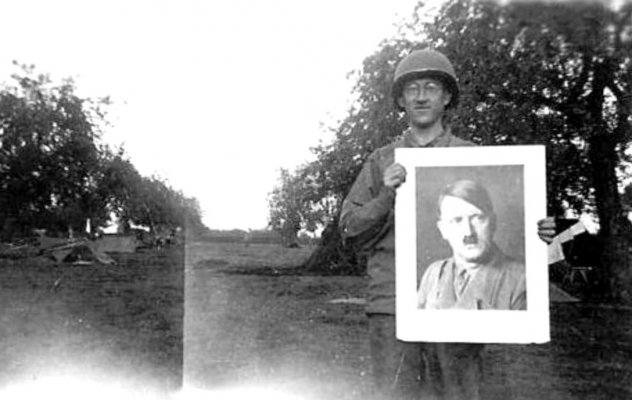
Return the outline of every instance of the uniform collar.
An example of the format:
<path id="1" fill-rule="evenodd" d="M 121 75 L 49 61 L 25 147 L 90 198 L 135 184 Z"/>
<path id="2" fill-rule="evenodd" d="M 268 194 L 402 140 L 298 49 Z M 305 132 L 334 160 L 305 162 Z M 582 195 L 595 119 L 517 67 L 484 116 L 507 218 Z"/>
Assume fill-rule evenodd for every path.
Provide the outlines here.
<path id="1" fill-rule="evenodd" d="M 451 141 L 453 136 L 451 132 L 451 128 L 449 125 L 445 125 L 442 133 L 434 139 L 428 143 L 422 146 L 419 146 L 416 142 L 411 128 L 407 128 L 404 134 L 404 140 L 407 147 L 447 147 Z"/>

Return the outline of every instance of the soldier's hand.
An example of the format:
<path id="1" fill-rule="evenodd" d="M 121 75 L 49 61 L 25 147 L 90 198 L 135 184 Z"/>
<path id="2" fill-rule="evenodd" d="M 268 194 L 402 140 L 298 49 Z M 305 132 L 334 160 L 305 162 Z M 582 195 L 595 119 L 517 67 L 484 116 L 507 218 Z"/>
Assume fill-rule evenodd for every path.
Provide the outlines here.
<path id="1" fill-rule="evenodd" d="M 406 179 L 406 171 L 402 164 L 394 163 L 388 166 L 384 172 L 383 179 L 384 185 L 388 187 L 395 188 L 399 187 Z"/>
<path id="2" fill-rule="evenodd" d="M 548 244 L 552 242 L 554 237 L 556 236 L 557 230 L 557 226 L 554 217 L 548 217 L 539 221 L 538 222 L 538 234 L 541 239 Z"/>

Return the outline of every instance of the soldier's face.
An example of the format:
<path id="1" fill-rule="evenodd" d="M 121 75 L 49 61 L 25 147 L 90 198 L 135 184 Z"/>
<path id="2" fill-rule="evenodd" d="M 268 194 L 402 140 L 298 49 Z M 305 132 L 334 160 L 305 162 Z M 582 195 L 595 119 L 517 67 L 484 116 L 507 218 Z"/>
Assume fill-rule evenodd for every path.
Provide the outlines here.
<path id="1" fill-rule="evenodd" d="M 399 100 L 400 106 L 404 108 L 408 117 L 410 125 L 419 128 L 428 128 L 440 122 L 445 109 L 451 98 L 451 94 L 444 87 L 441 82 L 435 79 L 428 79 L 424 78 L 410 81 L 405 84 L 403 88 L 402 95 Z"/>
<path id="2" fill-rule="evenodd" d="M 470 263 L 474 263 L 482 261 L 488 254 L 493 245 L 493 238 L 495 227 L 495 216 L 493 213 L 487 214 L 472 204 L 460 198 L 451 196 L 447 196 L 443 198 L 440 207 L 440 219 L 437 224 L 442 236 L 449 244 L 452 249 L 454 257 L 458 260 Z"/>

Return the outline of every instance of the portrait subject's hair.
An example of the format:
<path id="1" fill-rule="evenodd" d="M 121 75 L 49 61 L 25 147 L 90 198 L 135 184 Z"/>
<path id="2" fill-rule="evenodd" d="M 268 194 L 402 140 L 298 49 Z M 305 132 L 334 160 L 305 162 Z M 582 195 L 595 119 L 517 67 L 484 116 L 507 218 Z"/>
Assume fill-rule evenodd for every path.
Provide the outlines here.
<path id="1" fill-rule="evenodd" d="M 447 185 L 440 193 L 437 205 L 438 216 L 441 217 L 440 212 L 442 202 L 445 196 L 457 197 L 477 207 L 486 214 L 490 214 L 493 213 L 493 206 L 489 195 L 486 189 L 478 182 L 470 180 L 460 180 Z"/>

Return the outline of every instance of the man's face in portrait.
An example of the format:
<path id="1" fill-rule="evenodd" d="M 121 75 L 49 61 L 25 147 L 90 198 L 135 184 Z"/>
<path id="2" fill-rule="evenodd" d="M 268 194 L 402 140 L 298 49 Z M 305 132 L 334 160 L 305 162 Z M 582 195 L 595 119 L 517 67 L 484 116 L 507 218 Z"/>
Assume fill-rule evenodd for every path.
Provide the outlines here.
<path id="1" fill-rule="evenodd" d="M 440 81 L 435 79 L 424 79 L 409 80 L 404 86 L 402 91 L 402 95 L 399 100 L 400 106 L 405 109 L 408 118 L 411 125 L 421 128 L 427 128 L 432 126 L 440 120 L 446 106 L 450 101 L 451 95 L 444 87 Z"/>
<path id="2" fill-rule="evenodd" d="M 460 198 L 448 195 L 443 198 L 440 205 L 440 218 L 437 224 L 442 236 L 449 244 L 452 249 L 454 257 L 459 260 L 469 263 L 474 263 L 482 261 L 488 254 L 493 245 L 493 237 L 495 229 L 495 214 L 492 212 L 486 213 L 474 205 Z"/>

